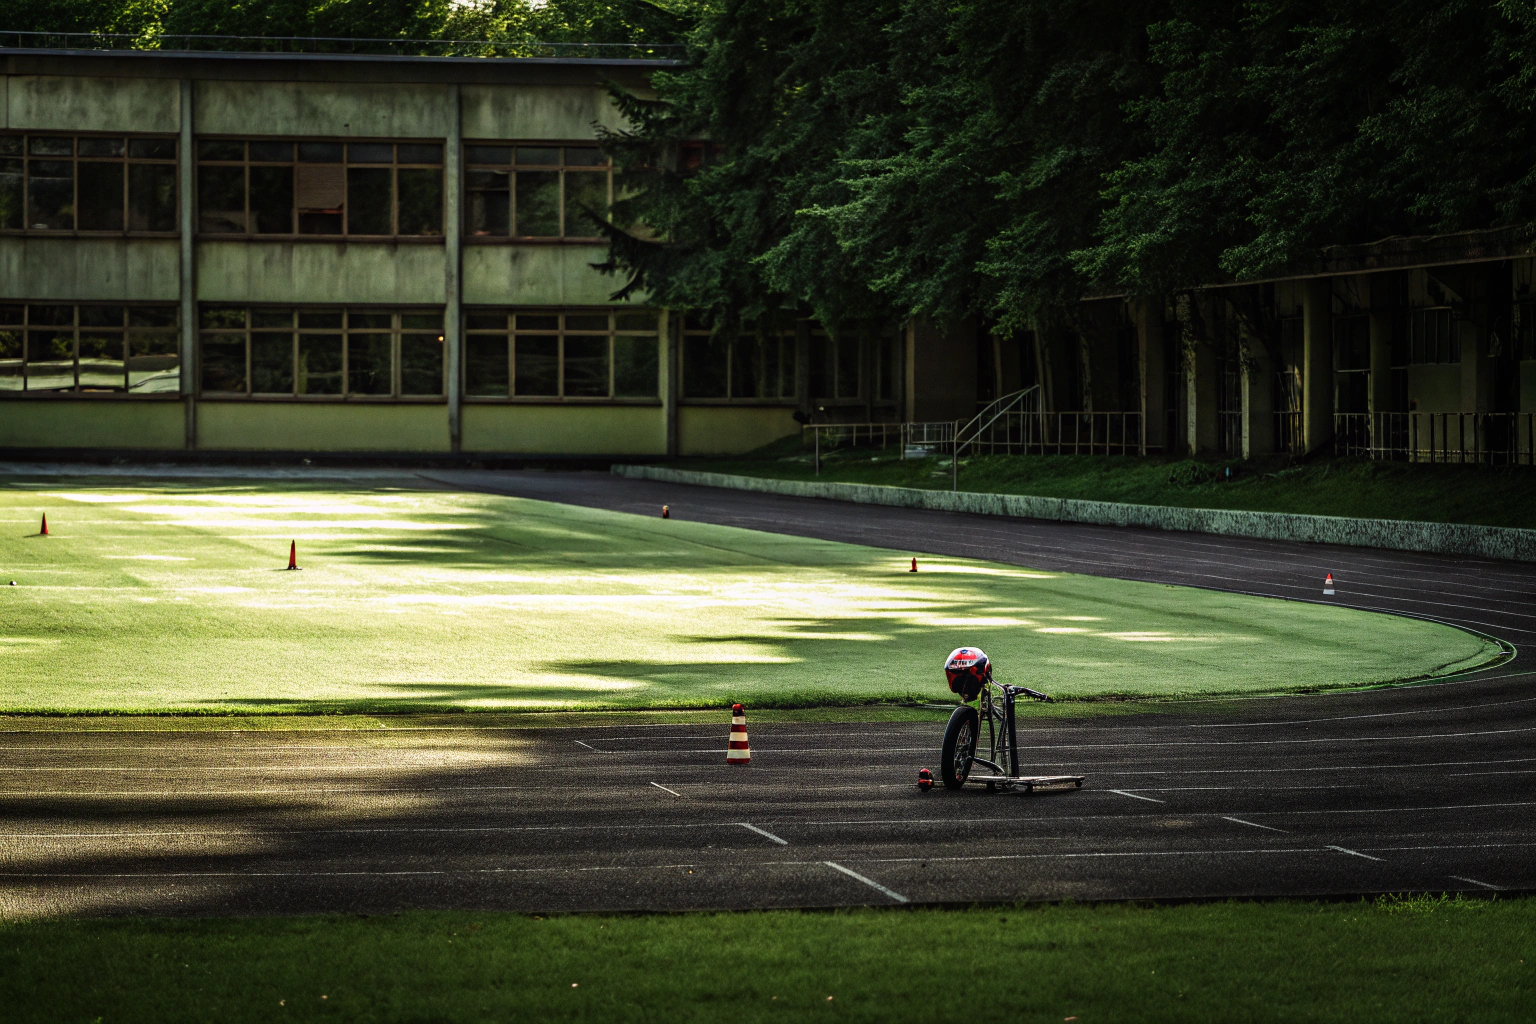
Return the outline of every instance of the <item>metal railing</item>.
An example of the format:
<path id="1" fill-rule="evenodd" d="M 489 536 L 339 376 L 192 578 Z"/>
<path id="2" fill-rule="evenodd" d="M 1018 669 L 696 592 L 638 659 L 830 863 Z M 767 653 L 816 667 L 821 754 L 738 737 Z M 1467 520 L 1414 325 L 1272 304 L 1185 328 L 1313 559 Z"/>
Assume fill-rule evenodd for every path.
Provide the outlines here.
<path id="1" fill-rule="evenodd" d="M 1536 413 L 1474 413 L 1387 412 L 1334 414 L 1334 453 L 1383 460 L 1463 464 L 1536 465 Z"/>
<path id="2" fill-rule="evenodd" d="M 520 57 L 584 57 L 594 59 L 645 59 L 674 61 L 682 57 L 683 43 L 643 43 L 559 42 L 555 41 L 246 36 L 140 33 L 0 31 L 0 48 L 37 49 L 201 51 L 251 53 L 352 54 L 419 56 Z"/>

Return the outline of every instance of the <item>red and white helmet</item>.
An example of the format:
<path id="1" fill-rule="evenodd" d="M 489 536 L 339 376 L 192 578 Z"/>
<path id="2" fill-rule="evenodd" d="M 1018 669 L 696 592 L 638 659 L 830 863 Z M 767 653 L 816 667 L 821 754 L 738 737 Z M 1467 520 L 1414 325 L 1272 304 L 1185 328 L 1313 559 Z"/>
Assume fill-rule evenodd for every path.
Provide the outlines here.
<path id="1" fill-rule="evenodd" d="M 945 671 L 950 689 L 965 701 L 973 700 L 980 692 L 984 683 L 991 679 L 991 664 L 986 654 L 977 647 L 961 647 L 952 652 L 946 660 Z"/>

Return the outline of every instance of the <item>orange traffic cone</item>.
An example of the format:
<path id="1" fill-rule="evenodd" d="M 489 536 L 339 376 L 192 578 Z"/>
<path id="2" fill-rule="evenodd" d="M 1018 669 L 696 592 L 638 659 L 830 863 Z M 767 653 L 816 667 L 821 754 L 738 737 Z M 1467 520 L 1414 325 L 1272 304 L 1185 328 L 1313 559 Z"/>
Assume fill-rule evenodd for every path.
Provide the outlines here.
<path id="1" fill-rule="evenodd" d="M 750 762 L 750 749 L 745 724 L 744 707 L 738 703 L 732 706 L 732 724 L 728 747 L 727 764 L 746 765 Z"/>
<path id="2" fill-rule="evenodd" d="M 1324 596 L 1331 596 L 1335 594 L 1333 578 L 1330 571 L 1326 576 L 1323 592 Z"/>
<path id="3" fill-rule="evenodd" d="M 916 558 L 914 556 L 911 560 L 911 566 L 909 572 L 915 573 L 918 571 L 917 562 Z"/>
<path id="4" fill-rule="evenodd" d="M 296 541 L 291 541 L 289 563 L 287 567 L 288 570 L 299 570 L 300 568 L 297 563 L 296 556 Z"/>
<path id="5" fill-rule="evenodd" d="M 669 506 L 665 505 L 662 506 L 661 517 L 665 519 L 669 518 L 670 512 Z"/>
<path id="6" fill-rule="evenodd" d="M 49 531 L 47 522 L 46 513 L 42 513 L 42 518 L 39 536 L 49 536 Z"/>

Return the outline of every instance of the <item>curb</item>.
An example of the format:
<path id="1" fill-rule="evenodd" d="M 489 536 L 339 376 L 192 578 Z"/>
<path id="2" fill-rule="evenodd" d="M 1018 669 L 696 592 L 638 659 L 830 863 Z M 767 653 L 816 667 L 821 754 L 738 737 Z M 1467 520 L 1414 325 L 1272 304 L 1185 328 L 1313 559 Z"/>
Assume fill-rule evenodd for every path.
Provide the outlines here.
<path id="1" fill-rule="evenodd" d="M 1536 530 L 1469 525 L 1213 509 L 1196 509 L 1030 496 L 927 490 L 879 485 L 783 480 L 682 470 L 656 466 L 614 464 L 610 472 L 628 478 L 869 504 L 1054 521 L 1189 532 L 1259 539 L 1363 547 L 1439 554 L 1466 555 L 1520 562 L 1536 562 Z"/>

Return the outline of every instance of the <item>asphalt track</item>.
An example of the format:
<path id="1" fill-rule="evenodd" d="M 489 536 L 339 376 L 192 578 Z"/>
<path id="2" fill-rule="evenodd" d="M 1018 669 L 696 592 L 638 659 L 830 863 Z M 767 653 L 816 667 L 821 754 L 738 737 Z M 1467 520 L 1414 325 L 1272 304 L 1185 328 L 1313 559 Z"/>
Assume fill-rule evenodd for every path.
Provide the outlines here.
<path id="1" fill-rule="evenodd" d="M 1536 666 L 1522 648 L 1536 639 L 1536 568 L 1498 562 L 840 504 L 618 479 L 603 474 L 430 472 L 436 484 L 656 515 L 664 502 L 676 517 L 929 553 L 978 557 L 1036 567 L 1319 601 L 1326 571 L 1338 582 L 1333 602 L 1435 618 L 1492 634 L 1518 649 L 1513 662 L 1445 684 L 1348 693 L 1193 704 L 1178 712 L 1028 720 L 1023 740 L 1041 774 L 1087 774 L 1085 788 L 1051 793 L 917 792 L 914 769 L 936 765 L 942 723 L 752 725 L 751 767 L 725 766 L 726 717 L 719 724 L 521 729 L 447 728 L 194 733 L 20 731 L 0 734 L 0 916 L 384 912 L 423 906 L 545 911 L 782 907 L 1029 900 L 1351 895 L 1393 891 L 1536 891 Z"/>

